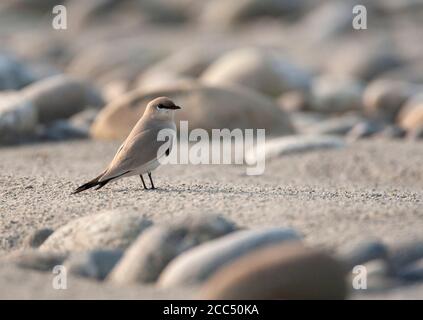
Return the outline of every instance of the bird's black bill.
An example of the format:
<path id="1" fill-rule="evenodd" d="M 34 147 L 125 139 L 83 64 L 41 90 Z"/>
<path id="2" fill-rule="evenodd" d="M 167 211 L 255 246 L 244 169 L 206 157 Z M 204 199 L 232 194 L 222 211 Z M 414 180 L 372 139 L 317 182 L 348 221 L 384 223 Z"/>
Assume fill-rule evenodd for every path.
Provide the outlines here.
<path id="1" fill-rule="evenodd" d="M 159 104 L 158 107 L 160 109 L 169 109 L 173 110 L 180 109 L 182 108 L 180 106 L 172 105 L 167 105 Z"/>
<path id="2" fill-rule="evenodd" d="M 175 105 L 173 106 L 166 106 L 162 108 L 176 110 L 177 109 L 181 109 L 181 107 Z"/>

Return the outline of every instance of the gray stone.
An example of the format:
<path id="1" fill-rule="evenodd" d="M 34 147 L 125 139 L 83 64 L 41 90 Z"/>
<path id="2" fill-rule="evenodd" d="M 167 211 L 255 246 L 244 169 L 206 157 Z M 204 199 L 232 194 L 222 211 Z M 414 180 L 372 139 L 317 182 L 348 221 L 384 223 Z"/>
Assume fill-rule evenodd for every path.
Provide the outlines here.
<path id="1" fill-rule="evenodd" d="M 115 266 L 121 258 L 123 254 L 123 250 L 94 250 L 92 251 L 75 253 L 70 255 L 66 261 L 64 265 L 69 273 L 77 276 L 101 280 L 105 279 L 110 272 Z"/>
<path id="2" fill-rule="evenodd" d="M 106 211 L 78 218 L 69 222 L 55 231 L 41 246 L 40 250 L 44 251 L 63 252 L 67 252 L 84 251 L 98 249 L 125 249 L 147 228 L 153 223 L 140 213 L 132 212 Z"/>
<path id="3" fill-rule="evenodd" d="M 365 292 L 367 290 L 358 290 L 362 292 L 356 292 L 354 298 L 352 299 L 361 300 L 365 299 L 372 300 L 422 300 L 423 285 L 421 282 L 413 285 L 397 287 L 393 288 L 389 288 L 386 290 L 381 291 Z"/>
<path id="4" fill-rule="evenodd" d="M 94 121 L 99 111 L 98 109 L 94 108 L 88 108 L 76 114 L 69 118 L 70 123 L 75 127 L 88 132 L 91 125 Z"/>
<path id="5" fill-rule="evenodd" d="M 0 94 L 0 143 L 14 143 L 30 135 L 35 130 L 38 120 L 38 113 L 33 104 L 18 93 L 6 93 Z"/>
<path id="6" fill-rule="evenodd" d="M 362 138 L 366 138 L 374 135 L 382 131 L 386 125 L 383 123 L 372 121 L 362 121 L 354 126 L 348 133 L 347 135 L 347 139 L 351 141 L 354 141 Z"/>
<path id="7" fill-rule="evenodd" d="M 307 127 L 302 133 L 310 134 L 323 135 L 344 135 L 350 131 L 356 124 L 357 124 L 364 119 L 360 116 L 354 115 L 344 115 L 346 116 L 332 117 Z"/>
<path id="8" fill-rule="evenodd" d="M 416 128 L 412 130 L 407 133 L 407 138 L 411 140 L 419 140 L 423 139 L 423 126 Z"/>
<path id="9" fill-rule="evenodd" d="M 185 7 L 180 2 L 180 1 L 154 0 L 137 0 L 136 2 L 139 8 L 144 15 L 150 23 L 170 24 L 181 23 L 187 20 L 190 13 L 189 10 L 189 6 Z"/>
<path id="10" fill-rule="evenodd" d="M 85 129 L 74 126 L 70 121 L 64 120 L 59 120 L 49 124 L 42 128 L 38 135 L 42 139 L 56 141 L 71 139 L 84 139 L 89 137 L 89 128 Z"/>
<path id="11" fill-rule="evenodd" d="M 398 126 L 394 125 L 388 125 L 377 134 L 375 135 L 378 137 L 392 139 L 398 138 L 402 138 L 406 135 L 406 131 Z"/>
<path id="12" fill-rule="evenodd" d="M 351 18 L 352 6 L 347 2 L 329 1 L 331 2 L 323 2 L 316 6 L 299 21 L 295 26 L 293 31 L 297 34 L 295 35 L 301 34 L 301 38 L 305 43 L 320 44 L 324 41 L 330 40 L 332 38 L 351 30 Z"/>
<path id="13" fill-rule="evenodd" d="M 184 252 L 200 244 L 225 235 L 235 230 L 235 225 L 231 222 L 219 216 L 199 214 L 194 216 L 190 216 L 180 221 L 174 221 L 170 224 L 151 227 L 138 238 L 125 253 L 123 258 L 116 267 L 110 276 L 110 280 L 116 283 L 124 284 L 152 282 L 156 280 L 161 272 L 172 259 Z"/>
<path id="14" fill-rule="evenodd" d="M 54 231 L 53 229 L 47 228 L 43 228 L 35 231 L 27 237 L 24 241 L 24 246 L 30 248 L 38 248 Z"/>
<path id="15" fill-rule="evenodd" d="M 321 122 L 323 122 L 327 120 L 328 119 L 326 115 L 318 112 L 312 112 L 306 111 L 308 112 L 291 112 L 289 113 L 291 121 L 293 124 L 296 130 L 299 134 L 302 134 L 308 130 L 308 128 L 317 125 Z"/>
<path id="16" fill-rule="evenodd" d="M 306 110 L 309 108 L 309 98 L 307 94 L 301 91 L 289 91 L 285 93 L 284 93 L 278 97 L 277 102 L 280 108 L 285 111 L 290 112 L 296 112 Z"/>
<path id="17" fill-rule="evenodd" d="M 383 291 L 391 289 L 401 284 L 401 280 L 397 278 L 389 276 L 389 267 L 385 260 L 379 259 L 368 261 L 364 266 L 367 273 L 367 287 L 369 291 Z M 358 274 L 352 272 L 350 273 L 351 279 L 352 284 L 352 279 Z"/>
<path id="18" fill-rule="evenodd" d="M 419 87 L 413 84 L 402 81 L 398 81 L 387 79 L 380 79 L 372 82 L 367 86 L 364 92 L 363 97 L 364 110 L 366 114 L 374 118 L 389 121 L 394 121 L 399 111 L 405 102 L 414 94 L 419 90 Z"/>
<path id="19" fill-rule="evenodd" d="M 390 270 L 390 274 L 395 275 L 405 268 L 419 260 L 423 259 L 423 241 L 416 241 L 418 242 L 413 242 L 400 245 L 392 249 L 389 261 Z"/>
<path id="20" fill-rule="evenodd" d="M 292 18 L 297 16 L 303 7 L 304 3 L 304 0 L 238 0 L 236 1 L 214 0 L 212 1 L 208 1 L 200 17 L 202 23 L 215 28 L 227 28 L 250 22 L 255 19 L 262 17 L 279 17 Z"/>
<path id="21" fill-rule="evenodd" d="M 159 287 L 171 287 L 179 285 L 190 285 L 202 282 L 207 279 L 219 269 L 223 266 L 246 254 L 269 245 L 279 243 L 286 241 L 299 241 L 300 237 L 296 232 L 290 229 L 276 228 L 264 229 L 242 231 L 236 232 L 213 241 L 208 242 L 183 253 L 172 261 L 163 271 L 159 278 L 158 283 Z"/>
<path id="22" fill-rule="evenodd" d="M 39 119 L 40 123 L 47 123 L 59 119 L 67 118 L 81 111 L 87 107 L 101 107 L 104 103 L 99 93 L 87 83 L 78 79 L 63 75 L 59 75 L 38 81 L 22 90 L 22 94 L 27 100 L 31 102 L 38 111 Z"/>
<path id="23" fill-rule="evenodd" d="M 116 11 L 120 10 L 119 5 L 125 3 L 118 0 L 96 0 L 94 1 L 69 1 L 66 5 L 68 12 L 73 12 L 71 21 L 68 21 L 68 27 L 70 32 L 75 32 L 75 34 L 82 32 L 84 32 L 84 28 L 89 28 L 91 23 L 94 21 L 98 22 L 101 18 L 109 17 L 110 13 L 114 10 Z"/>
<path id="24" fill-rule="evenodd" d="M 56 265 L 62 265 L 65 260 L 67 256 L 66 254 L 47 252 L 42 252 L 37 250 L 30 249 L 26 250 L 15 252 L 6 257 L 6 262 L 11 263 L 19 267 L 19 268 L 28 269 L 46 272 L 51 272 Z"/>
<path id="25" fill-rule="evenodd" d="M 305 90 L 309 87 L 311 80 L 310 74 L 275 53 L 254 48 L 242 48 L 227 52 L 208 67 L 201 76 L 201 80 L 205 83 L 213 85 L 240 85 L 260 92 L 272 96 L 277 96 L 284 92 L 292 90 Z"/>
<path id="26" fill-rule="evenodd" d="M 0 53 L 0 91 L 5 90 L 15 90 L 20 89 L 34 81 L 35 77 L 29 69 L 29 68 L 22 64 L 11 56 L 5 55 Z"/>
<path id="27" fill-rule="evenodd" d="M 255 163 L 257 159 L 257 154 L 258 150 L 264 151 L 266 159 L 270 159 L 293 154 L 308 152 L 325 149 L 335 149 L 345 147 L 345 143 L 343 139 L 337 136 L 323 135 L 296 135 L 292 136 L 289 136 L 267 140 L 263 148 L 258 147 L 246 150 L 245 159 L 248 163 Z"/>
<path id="28" fill-rule="evenodd" d="M 11 1 L 7 0 L 2 2 L 5 4 L 4 8 L 13 12 L 15 11 L 21 13 L 23 12 L 28 13 L 40 12 L 44 13 L 49 10 L 55 5 L 63 2 L 54 0 L 33 0 L 29 1 L 25 0 L 13 0 Z"/>
<path id="29" fill-rule="evenodd" d="M 408 131 L 414 130 L 423 126 L 423 91 L 413 96 L 409 99 L 407 101 L 404 105 L 399 112 L 397 119 L 397 122 L 399 126 Z"/>
<path id="30" fill-rule="evenodd" d="M 293 133 L 294 131 L 287 114 L 281 110 L 271 99 L 254 91 L 239 87 L 224 88 L 220 86 L 208 86 L 198 83 L 180 83 L 149 91 L 139 90 L 134 90 L 113 101 L 100 111 L 93 124 L 90 132 L 93 137 L 99 139 L 125 139 L 135 124 L 142 115 L 148 102 L 154 97 L 167 96 L 183 107 L 175 115 L 175 121 L 177 125 L 182 121 L 189 121 L 189 128 L 200 128 L 210 131 L 214 129 L 247 129 L 264 128 L 267 135 L 284 135 Z"/>
<path id="31" fill-rule="evenodd" d="M 129 81 L 134 80 L 144 71 L 154 63 L 164 56 L 164 52 L 146 45 L 142 38 L 138 37 L 126 37 L 122 39 L 110 41 L 100 41 L 85 47 L 74 57 L 67 67 L 66 72 L 76 76 L 92 80 L 100 87 L 109 83 L 115 80 L 125 80 Z"/>
<path id="32" fill-rule="evenodd" d="M 313 80 L 311 89 L 310 108 L 315 111 L 332 113 L 337 112 L 343 112 L 353 110 L 360 110 L 362 107 L 362 95 L 364 88 L 363 84 L 359 81 L 353 78 L 349 78 L 344 76 L 323 75 Z"/>
<path id="33" fill-rule="evenodd" d="M 369 81 L 387 71 L 401 66 L 403 63 L 396 52 L 391 49 L 392 44 L 382 40 L 369 38 L 359 42 L 354 36 L 350 42 L 343 43 L 339 43 L 339 49 L 335 51 L 333 55 L 327 60 L 328 65 L 327 69 L 331 74 L 346 75 L 364 81 Z"/>
<path id="34" fill-rule="evenodd" d="M 414 283 L 423 280 L 423 259 L 421 259 L 416 262 L 409 265 L 398 271 L 397 270 L 396 276 L 402 280 L 411 283 L 409 282 Z"/>
<path id="35" fill-rule="evenodd" d="M 360 243 L 341 255 L 341 258 L 347 270 L 352 270 L 356 266 L 365 264 L 373 260 L 387 260 L 389 255 L 389 251 L 387 247 L 383 243 L 379 241 L 367 241 L 369 242 Z"/>
<path id="36" fill-rule="evenodd" d="M 185 48 L 181 48 L 163 59 L 154 64 L 142 73 L 138 81 L 146 83 L 147 80 L 158 74 L 169 74 L 186 77 L 194 78 L 200 76 L 203 71 L 222 53 L 222 49 L 212 46 L 208 47 L 200 46 L 189 46 Z"/>
<path id="37" fill-rule="evenodd" d="M 419 85 L 423 85 L 423 63 L 418 61 L 415 63 L 411 62 L 406 64 L 403 66 L 395 68 L 389 71 L 383 73 L 380 77 L 384 79 L 388 79 L 400 82 L 404 82 L 405 81 L 409 83 L 414 83 Z"/>

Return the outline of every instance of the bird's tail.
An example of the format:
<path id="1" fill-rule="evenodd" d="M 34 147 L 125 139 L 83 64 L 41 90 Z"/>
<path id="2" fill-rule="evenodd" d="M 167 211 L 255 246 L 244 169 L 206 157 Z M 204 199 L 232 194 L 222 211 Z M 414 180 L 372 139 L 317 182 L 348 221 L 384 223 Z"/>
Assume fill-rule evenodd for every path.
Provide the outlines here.
<path id="1" fill-rule="evenodd" d="M 75 190 L 71 193 L 74 194 L 76 194 L 91 188 L 96 187 L 95 190 L 97 190 L 101 188 L 109 182 L 110 182 L 111 179 L 109 179 L 99 182 L 99 179 L 103 176 L 104 172 L 98 176 L 90 181 L 80 186 Z"/>
<path id="2" fill-rule="evenodd" d="M 72 192 L 72 194 L 76 194 L 91 188 L 96 187 L 95 190 L 97 190 L 101 188 L 106 185 L 106 184 L 112 180 L 120 177 L 130 172 L 131 171 L 127 171 L 117 176 L 99 182 L 99 179 L 105 174 L 107 170 L 106 170 L 103 172 L 98 176 L 92 180 L 82 185 Z"/>

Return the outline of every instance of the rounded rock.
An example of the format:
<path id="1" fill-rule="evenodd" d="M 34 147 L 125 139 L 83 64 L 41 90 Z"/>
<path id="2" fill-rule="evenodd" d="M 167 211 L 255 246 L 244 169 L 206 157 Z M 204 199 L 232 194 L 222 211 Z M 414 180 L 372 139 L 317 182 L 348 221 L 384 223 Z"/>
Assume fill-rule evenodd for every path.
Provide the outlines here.
<path id="1" fill-rule="evenodd" d="M 350 131 L 356 124 L 363 120 L 363 118 L 355 114 L 348 114 L 340 116 L 331 117 L 309 126 L 302 132 L 308 134 L 321 135 L 344 135 Z"/>
<path id="2" fill-rule="evenodd" d="M 380 41 L 375 41 L 371 38 L 358 41 L 355 37 L 353 41 L 345 43 L 340 43 L 339 50 L 336 50 L 333 56 L 328 59 L 328 65 L 327 69 L 330 73 L 352 77 L 364 81 L 370 81 L 385 72 L 401 66 L 403 62 L 399 57 L 397 53 L 389 49 L 391 44 Z"/>
<path id="3" fill-rule="evenodd" d="M 208 48 L 196 46 L 191 46 L 177 51 L 154 64 L 143 72 L 139 78 L 139 82 L 146 82 L 146 80 L 156 74 L 163 74 L 165 75 L 170 74 L 185 77 L 195 78 L 201 75 L 201 74 L 219 55 L 222 51 L 222 49 L 217 49 L 214 47 Z"/>
<path id="4" fill-rule="evenodd" d="M 380 79 L 372 82 L 365 89 L 363 96 L 364 111 L 370 116 L 383 120 L 393 121 L 397 115 L 402 106 L 411 96 L 417 92 L 418 87 L 410 83 L 387 79 Z"/>
<path id="5" fill-rule="evenodd" d="M 92 251 L 75 253 L 70 255 L 66 261 L 64 265 L 69 273 L 80 277 L 84 277 L 99 280 L 104 280 L 121 258 L 123 254 L 123 250 L 94 250 Z"/>
<path id="6" fill-rule="evenodd" d="M 414 129 L 407 133 L 407 138 L 411 140 L 422 140 L 423 138 L 423 126 L 420 127 L 415 129 Z"/>
<path id="7" fill-rule="evenodd" d="M 386 126 L 384 123 L 377 122 L 377 121 L 366 120 L 358 123 L 348 132 L 347 137 L 348 140 L 353 141 L 364 138 L 370 137 L 376 134 L 381 132 Z"/>
<path id="8" fill-rule="evenodd" d="M 377 134 L 377 137 L 385 138 L 389 139 L 393 139 L 404 138 L 406 135 L 406 131 L 398 126 L 394 125 L 389 125 L 387 126 Z"/>
<path id="9" fill-rule="evenodd" d="M 41 80 L 29 86 L 22 90 L 22 95 L 35 106 L 38 112 L 39 120 L 42 123 L 47 123 L 59 119 L 67 118 L 81 111 L 87 107 L 98 107 L 102 106 L 104 102 L 98 92 L 88 84 L 80 80 L 63 75 L 58 75 Z"/>
<path id="10" fill-rule="evenodd" d="M 416 95 L 409 99 L 406 103 L 401 109 L 398 115 L 397 120 L 400 127 L 408 131 L 411 131 L 420 127 L 423 126 L 423 93 L 421 93 Z"/>
<path id="11" fill-rule="evenodd" d="M 127 80 L 125 81 L 135 80 L 138 75 L 158 60 L 164 55 L 161 51 L 153 50 L 145 45 L 142 40 L 133 37 L 111 42 L 105 41 L 87 47 L 72 60 L 68 66 L 66 72 L 83 78 L 94 80 L 102 86 L 107 84 L 115 80 Z"/>
<path id="12" fill-rule="evenodd" d="M 270 159 L 293 154 L 308 152 L 319 150 L 344 148 L 346 144 L 343 139 L 337 136 L 323 135 L 296 135 L 294 136 L 289 136 L 267 140 L 262 151 L 264 152 L 266 159 Z M 257 160 L 257 151 L 260 150 L 260 147 L 249 149 L 245 151 L 245 160 L 249 163 L 255 163 Z"/>
<path id="13" fill-rule="evenodd" d="M 343 112 L 351 110 L 360 110 L 362 107 L 362 95 L 364 87 L 360 82 L 352 78 L 329 75 L 324 75 L 315 79 L 312 84 L 311 90 L 310 109 L 321 112 Z"/>
<path id="14" fill-rule="evenodd" d="M 6 261 L 12 263 L 21 268 L 35 270 L 45 272 L 51 272 L 56 265 L 62 265 L 65 260 L 67 256 L 66 254 L 50 252 L 44 252 L 37 250 L 31 249 L 15 252 L 6 257 Z"/>
<path id="15" fill-rule="evenodd" d="M 143 114 L 146 106 L 153 98 L 160 96 L 167 96 L 183 108 L 175 113 L 175 121 L 178 127 L 181 121 L 189 121 L 190 128 L 201 128 L 210 131 L 214 129 L 232 129 L 265 128 L 267 135 L 281 135 L 293 133 L 294 130 L 287 114 L 281 110 L 273 101 L 262 95 L 240 88 L 225 88 L 214 86 L 207 86 L 196 83 L 183 83 L 149 91 L 135 90 L 110 103 L 98 115 L 91 128 L 91 135 L 98 139 L 125 139 L 133 127 Z"/>
<path id="16" fill-rule="evenodd" d="M 33 104 L 18 93 L 6 93 L 0 94 L 0 143 L 13 143 L 17 142 L 33 133 L 38 122 L 38 113 Z"/>
<path id="17" fill-rule="evenodd" d="M 15 90 L 20 89 L 34 81 L 36 78 L 34 74 L 24 65 L 12 57 L 7 55 L 0 54 L 0 91 L 7 90 Z"/>
<path id="18" fill-rule="evenodd" d="M 81 217 L 71 221 L 59 228 L 40 246 L 40 250 L 44 251 L 61 252 L 68 252 L 85 251 L 97 249 L 125 249 L 147 228 L 151 226 L 152 222 L 139 213 L 130 212 L 106 211 L 97 214 Z"/>
<path id="19" fill-rule="evenodd" d="M 198 215 L 185 218 L 179 221 L 175 221 L 168 225 L 161 225 L 152 227 L 141 235 L 127 250 L 123 258 L 115 268 L 109 278 L 113 283 L 126 284 L 154 282 L 169 262 L 177 256 L 186 251 L 200 244 L 225 235 L 235 230 L 235 225 L 231 222 L 221 217 L 212 215 Z"/>
<path id="20" fill-rule="evenodd" d="M 342 254 L 341 259 L 344 263 L 345 267 L 348 272 L 358 265 L 362 265 L 374 260 L 379 260 L 386 261 L 389 256 L 389 250 L 387 246 L 383 243 L 374 239 L 373 241 L 367 241 L 363 243 L 358 244 L 353 247 L 348 249 L 345 253 Z"/>
<path id="21" fill-rule="evenodd" d="M 217 28 L 227 28 L 250 22 L 255 19 L 262 17 L 296 17 L 304 6 L 304 0 L 245 0 L 229 1 L 215 0 L 207 2 L 200 17 L 200 21 L 204 24 Z"/>
<path id="22" fill-rule="evenodd" d="M 26 238 L 24 242 L 24 246 L 30 248 L 38 248 L 54 231 L 53 229 L 47 228 L 43 228 L 35 231 Z"/>
<path id="23" fill-rule="evenodd" d="M 272 244 L 281 243 L 285 241 L 299 241 L 300 237 L 296 232 L 290 229 L 276 228 L 239 231 L 201 245 L 194 248 L 183 253 L 176 258 L 164 269 L 159 278 L 158 283 L 159 287 L 172 287 L 180 285 L 192 285 L 200 283 L 207 279 L 222 267 L 246 254 Z"/>
<path id="24" fill-rule="evenodd" d="M 201 299 L 235 300 L 264 299 L 343 299 L 347 296 L 347 289 L 344 269 L 342 264 L 327 253 L 317 250 L 307 248 L 299 244 L 284 244 L 267 247 L 256 251 L 242 257 L 218 271 L 204 286 L 201 291 Z"/>
<path id="25" fill-rule="evenodd" d="M 309 87 L 311 78 L 308 73 L 290 62 L 283 59 L 273 52 L 269 52 L 253 48 L 242 48 L 228 52 L 211 64 L 203 73 L 200 78 L 202 82 L 213 85 L 218 85 L 223 84 L 244 86 L 270 96 L 277 96 L 287 91 L 294 90 L 305 90 Z"/>

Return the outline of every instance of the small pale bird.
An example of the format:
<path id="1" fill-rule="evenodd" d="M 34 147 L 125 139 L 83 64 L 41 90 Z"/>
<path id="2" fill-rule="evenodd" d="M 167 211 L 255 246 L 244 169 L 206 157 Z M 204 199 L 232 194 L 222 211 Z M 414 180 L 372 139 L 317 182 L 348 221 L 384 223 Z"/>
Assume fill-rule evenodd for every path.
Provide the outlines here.
<path id="1" fill-rule="evenodd" d="M 171 151 L 172 141 L 170 141 L 170 147 L 162 154 L 158 154 L 159 149 L 166 141 L 158 141 L 157 137 L 160 130 L 165 129 L 176 130 L 174 119 L 174 113 L 176 109 L 182 109 L 167 97 L 160 97 L 149 102 L 142 116 L 118 150 L 112 161 L 104 171 L 97 177 L 77 188 L 72 194 L 75 194 L 94 187 L 98 190 L 111 181 L 130 176 L 139 175 L 141 179 L 144 189 L 148 189 L 143 178 L 143 174 L 148 174 L 151 185 L 151 189 L 155 189 L 151 174 L 160 164 L 159 158 L 168 156 Z"/>

